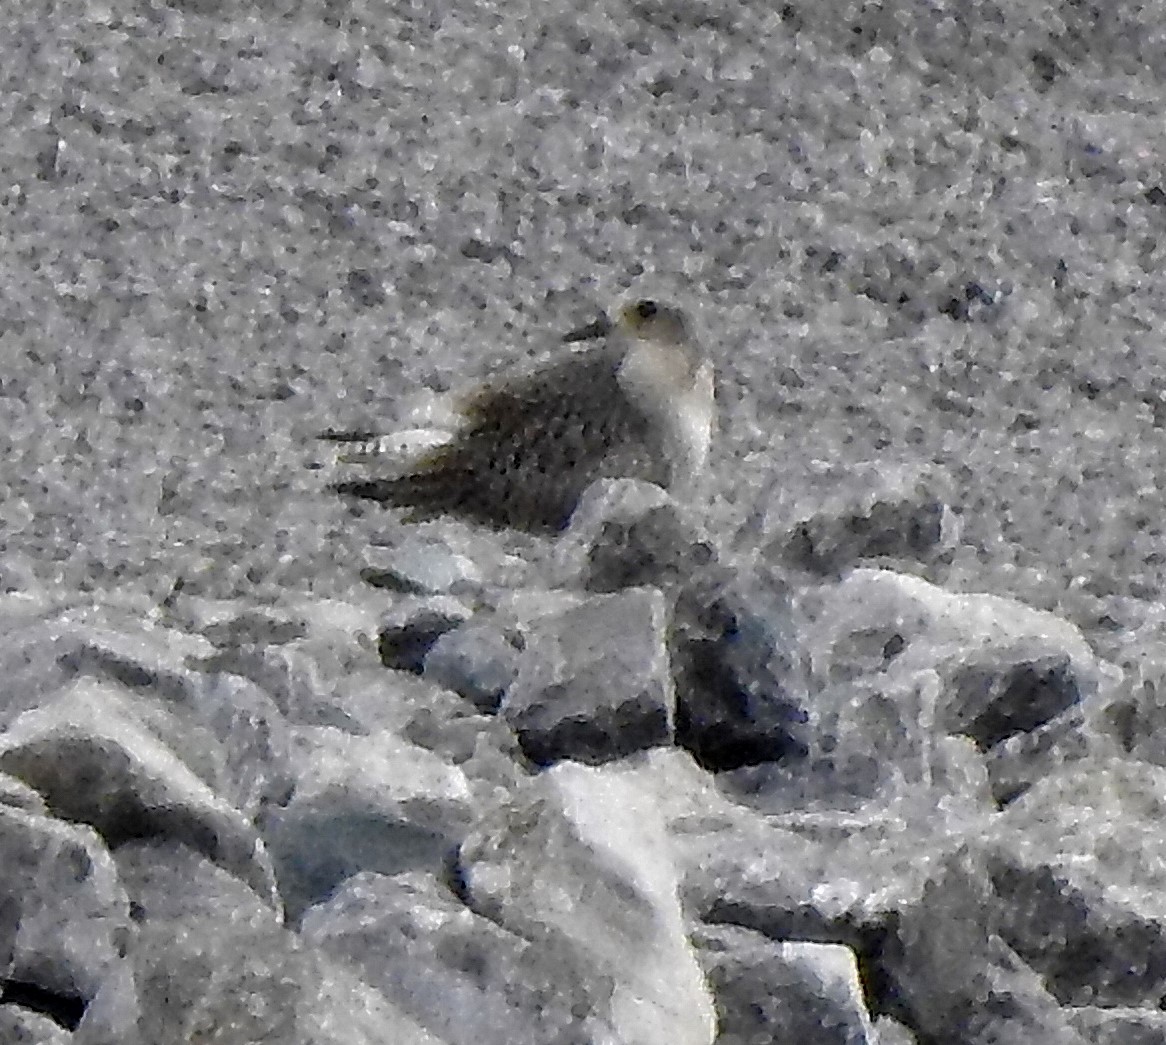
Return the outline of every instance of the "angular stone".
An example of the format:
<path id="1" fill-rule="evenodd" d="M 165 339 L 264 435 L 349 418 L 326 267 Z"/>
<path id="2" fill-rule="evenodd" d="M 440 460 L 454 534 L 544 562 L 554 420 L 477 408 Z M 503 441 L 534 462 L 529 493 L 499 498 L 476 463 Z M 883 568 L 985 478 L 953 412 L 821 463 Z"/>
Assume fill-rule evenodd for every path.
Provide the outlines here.
<path id="1" fill-rule="evenodd" d="M 807 754 L 806 676 L 787 584 L 768 569 L 722 573 L 719 584 L 702 577 L 681 589 L 677 598 L 671 642 L 677 697 L 677 739 L 706 769 L 717 771 L 800 758 Z"/>
<path id="2" fill-rule="evenodd" d="M 892 945 L 884 950 L 885 970 L 911 1014 L 913 1026 L 935 1041 L 964 1041 L 978 1045 L 1033 1042 L 1048 1045 L 1085 1045 L 1085 1041 L 1072 1029 L 1064 1011 L 1042 981 L 993 931 L 995 916 L 992 885 L 982 861 L 965 849 L 949 856 L 933 870 L 919 899 L 900 910 Z"/>
<path id="3" fill-rule="evenodd" d="M 581 1010 L 609 1028 L 614 1040 L 663 1045 L 705 1045 L 713 1039 L 714 1018 L 704 979 L 692 953 L 677 897 L 677 880 L 657 801 L 617 766 L 592 768 L 565 761 L 544 773 L 470 833 L 459 852 L 458 865 L 466 902 L 473 910 L 520 937 L 537 942 L 548 960 L 564 963 L 564 983 L 574 983 L 584 996 L 575 1003 Z"/>
<path id="4" fill-rule="evenodd" d="M 595 592 L 608 593 L 633 587 L 652 586 L 667 592 L 716 560 L 716 548 L 691 517 L 658 486 L 637 480 L 599 480 L 586 490 L 556 551 L 560 582 Z"/>
<path id="5" fill-rule="evenodd" d="M 433 754 L 386 731 L 358 737 L 327 727 L 300 727 L 297 731 L 296 755 L 297 773 L 293 795 L 285 806 L 268 810 L 262 832 L 277 868 L 284 907 L 293 921 L 308 906 L 331 893 L 346 878 L 365 870 L 385 873 L 440 867 L 445 853 L 460 839 L 471 820 L 471 794 L 463 772 Z"/>
<path id="6" fill-rule="evenodd" d="M 1009 801 L 1056 761 L 1090 749 L 1097 739 L 1087 736 L 1085 709 L 1103 702 L 1118 673 L 1099 661 L 1077 628 L 1054 615 L 1032 609 L 1016 601 L 992 595 L 950 593 L 917 578 L 885 571 L 857 569 L 839 584 L 809 594 L 801 601 L 810 622 L 806 634 L 816 683 L 846 685 L 865 678 L 888 686 L 893 678 L 907 679 L 919 671 L 934 671 L 940 680 L 941 694 L 935 709 L 935 730 L 968 735 L 991 754 L 988 763 L 996 796 Z M 1066 720 L 1066 728 L 1080 737 L 1080 744 L 1056 730 L 1044 740 L 1028 741 L 1054 722 L 1074 714 L 1078 717 Z"/>
<path id="7" fill-rule="evenodd" d="M 528 758 L 541 766 L 567 758 L 593 763 L 610 760 L 671 739 L 674 695 L 666 646 L 664 599 L 656 589 L 631 589 L 617 594 L 596 596 L 577 607 L 533 621 L 519 662 L 518 675 L 501 708 Z"/>
<path id="8" fill-rule="evenodd" d="M 863 999 L 854 952 L 839 945 L 774 941 L 752 931 L 730 926 L 705 926 L 696 930 L 693 941 L 715 999 L 718 1017 L 718 1044 L 724 1045 L 766 1041 L 812 1042 L 816 1045 L 879 1045 Z"/>
<path id="9" fill-rule="evenodd" d="M 129 958 L 136 990 L 120 1003 L 136 1010 L 134 1022 L 144 1045 L 181 1045 L 193 1041 L 285 1042 L 289 1045 L 371 1045 L 384 1041 L 387 1027 L 392 1029 L 392 1040 L 413 1045 L 438 1045 L 433 1039 L 383 997 L 281 926 L 279 917 L 243 885 L 182 847 L 132 846 L 118 859 L 136 908 L 137 936 Z"/>
<path id="10" fill-rule="evenodd" d="M 128 945 L 131 934 L 128 901 L 108 852 L 93 830 L 0 805 L 0 862 L 5 872 L 0 878 L 0 967 L 5 979 L 37 990 L 45 997 L 55 996 L 67 1008 L 75 1002 L 79 1010 L 94 997 Z"/>
<path id="11" fill-rule="evenodd" d="M 1011 946 L 1044 977 L 1050 989 L 1064 1004 L 1156 1007 L 1166 990 L 1166 844 L 1159 826 L 1166 806 L 1166 770 L 1113 758 L 1081 761 L 1036 784 L 1008 808 L 992 830 L 992 882 L 1002 901 L 999 931 Z"/>
<path id="12" fill-rule="evenodd" d="M 955 521 L 949 507 L 949 482 L 942 476 L 909 469 L 895 471 L 855 469 L 849 466 L 831 495 L 808 511 L 809 506 L 795 505 L 782 506 L 782 513 L 797 520 L 784 536 L 768 548 L 764 557 L 803 571 L 824 576 L 837 575 L 865 560 L 930 561 L 952 546 L 956 533 Z M 817 479 L 816 489 L 829 480 Z"/>
<path id="13" fill-rule="evenodd" d="M 307 911 L 302 924 L 303 938 L 322 952 L 357 969 L 362 979 L 446 1045 L 575 1045 L 580 1042 L 612 1040 L 608 1027 L 588 1012 L 591 980 L 580 976 L 580 970 L 537 940 L 528 940 L 467 909 L 454 893 L 427 874 L 411 872 L 390 877 L 362 872 L 345 881 L 327 901 Z"/>
<path id="14" fill-rule="evenodd" d="M 361 571 L 362 579 L 375 586 L 402 593 L 416 595 L 454 593 L 473 588 L 482 583 L 482 572 L 471 558 L 455 550 L 448 540 L 434 534 L 405 534 L 395 541 L 391 549 L 377 549 L 377 564 Z"/>
<path id="15" fill-rule="evenodd" d="M 1066 1009 L 1070 1024 L 1092 1045 L 1166 1045 L 1166 1014 L 1157 1009 L 1081 1007 Z"/>
<path id="16" fill-rule="evenodd" d="M 0 1040 L 11 1045 L 70 1045 L 74 1037 L 52 1019 L 16 1004 L 1 1004 L 0 1009 Z"/>
<path id="17" fill-rule="evenodd" d="M 0 737 L 0 767 L 38 790 L 54 814 L 94 826 L 111 847 L 141 837 L 168 838 L 184 842 L 243 879 L 268 898 L 275 898 L 271 865 L 252 824 L 207 787 L 135 714 L 132 703 L 115 687 L 81 678 L 48 707 L 26 712 Z"/>
<path id="18" fill-rule="evenodd" d="M 395 605 L 382 622 L 378 638 L 378 651 L 382 663 L 387 668 L 418 674 L 422 673 L 426 656 L 441 636 L 457 627 L 469 618 L 469 614 L 460 603 L 448 598 L 436 598 L 425 600 L 411 600 Z"/>
<path id="19" fill-rule="evenodd" d="M 440 636 L 424 658 L 424 676 L 438 685 L 451 690 L 470 701 L 482 712 L 496 712 L 517 676 L 520 657 L 519 638 L 508 633 L 498 620 L 474 619 Z"/>

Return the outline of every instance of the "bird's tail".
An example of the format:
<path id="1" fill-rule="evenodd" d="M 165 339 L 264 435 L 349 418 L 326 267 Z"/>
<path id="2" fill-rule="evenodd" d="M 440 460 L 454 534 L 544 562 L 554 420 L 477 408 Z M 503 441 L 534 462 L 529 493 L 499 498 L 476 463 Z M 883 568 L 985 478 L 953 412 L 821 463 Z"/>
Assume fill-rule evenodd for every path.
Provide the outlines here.
<path id="1" fill-rule="evenodd" d="M 332 485 L 332 491 L 344 497 L 371 500 L 393 507 L 408 510 L 409 521 L 417 521 L 464 509 L 469 490 L 464 476 L 460 476 L 453 471 L 431 466 L 425 470 L 397 477 L 344 481 Z"/>

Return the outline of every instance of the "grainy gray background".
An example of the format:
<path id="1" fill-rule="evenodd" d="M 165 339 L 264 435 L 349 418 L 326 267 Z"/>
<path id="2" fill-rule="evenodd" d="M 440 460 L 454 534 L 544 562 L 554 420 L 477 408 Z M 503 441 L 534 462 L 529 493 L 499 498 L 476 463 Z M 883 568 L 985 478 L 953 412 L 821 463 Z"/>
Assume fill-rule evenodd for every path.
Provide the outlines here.
<path id="1" fill-rule="evenodd" d="M 932 2 L 751 4 L 681 0 L 554 2 L 28 2 L 7 4 L 0 51 L 0 443 L 2 560 L 9 573 L 75 588 L 159 587 L 181 573 L 212 594 L 345 591 L 376 518 L 357 519 L 322 491 L 309 436 L 325 426 L 391 421 L 407 397 L 461 383 L 548 347 L 548 333 L 578 323 L 633 285 L 686 298 L 722 371 L 714 523 L 727 538 L 756 508 L 810 505 L 844 486 L 853 468 L 947 476 L 969 549 L 941 581 L 1022 596 L 1106 635 L 1156 618 L 1163 579 L 1163 232 L 1166 227 L 1166 4 Z"/>

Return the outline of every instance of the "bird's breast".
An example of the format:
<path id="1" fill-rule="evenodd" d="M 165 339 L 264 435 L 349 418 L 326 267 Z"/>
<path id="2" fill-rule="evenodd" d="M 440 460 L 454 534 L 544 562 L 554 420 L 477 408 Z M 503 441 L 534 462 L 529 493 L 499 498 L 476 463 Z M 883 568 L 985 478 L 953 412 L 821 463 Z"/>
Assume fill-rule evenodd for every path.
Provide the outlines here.
<path id="1" fill-rule="evenodd" d="M 714 412 L 714 377 L 712 363 L 702 362 L 693 372 L 673 349 L 666 346 L 642 345 L 629 351 L 619 371 L 618 378 L 621 389 L 641 410 L 657 430 L 664 452 L 669 459 L 671 488 L 687 483 L 702 473 L 707 463 Z"/>

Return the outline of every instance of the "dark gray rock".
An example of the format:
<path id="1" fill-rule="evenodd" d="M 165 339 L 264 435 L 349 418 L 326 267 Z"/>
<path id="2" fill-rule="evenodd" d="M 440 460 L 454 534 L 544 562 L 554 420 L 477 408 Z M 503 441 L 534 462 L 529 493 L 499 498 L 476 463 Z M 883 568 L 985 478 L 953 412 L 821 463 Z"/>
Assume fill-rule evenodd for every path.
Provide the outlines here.
<path id="1" fill-rule="evenodd" d="M 818 1045 L 880 1045 L 864 1003 L 854 952 L 839 945 L 774 941 L 752 931 L 728 926 L 710 926 L 697 929 L 692 940 L 714 996 L 718 1017 L 717 1045 L 758 1045 L 762 1043 L 803 1042 Z"/>
<path id="2" fill-rule="evenodd" d="M 764 534 L 779 526 L 784 532 L 780 538 L 764 542 L 763 559 L 818 576 L 837 576 L 862 562 L 903 563 L 931 562 L 952 547 L 959 527 L 949 507 L 951 483 L 944 474 L 932 471 L 867 467 L 834 468 L 825 476 L 815 476 L 815 485 L 826 489 L 815 502 L 778 503 L 763 509 L 764 522 L 757 518 L 752 525 Z"/>
<path id="3" fill-rule="evenodd" d="M 949 732 L 967 734 L 983 752 L 1018 734 L 1032 732 L 1081 700 L 1081 693 L 1069 654 L 1061 653 L 1032 657 L 1023 648 L 1014 651 L 1006 648 L 991 651 L 991 657 L 966 660 L 954 668 L 949 684 L 950 690 L 939 725 Z"/>
<path id="4" fill-rule="evenodd" d="M 284 907 L 293 921 L 310 905 L 331 894 L 342 881 L 362 871 L 385 873 L 440 868 L 444 855 L 462 838 L 470 820 L 472 794 L 463 772 L 436 755 L 386 730 L 359 737 L 329 727 L 298 727 L 295 746 L 297 771 L 294 791 L 286 804 L 267 810 L 261 829 L 277 870 Z"/>
<path id="5" fill-rule="evenodd" d="M 678 594 L 670 643 L 677 696 L 677 739 L 705 768 L 715 771 L 802 758 L 807 754 L 806 679 L 796 621 L 787 584 L 771 570 L 749 569 L 723 575 L 714 582 L 707 575 L 682 588 Z"/>
<path id="6" fill-rule="evenodd" d="M 383 665 L 388 668 L 418 674 L 423 673 L 426 656 L 441 637 L 465 622 L 470 614 L 457 602 L 448 598 L 408 600 L 394 606 L 382 622 L 378 636 L 378 654 Z"/>
<path id="7" fill-rule="evenodd" d="M 587 489 L 556 552 L 561 581 L 594 592 L 612 592 L 631 587 L 654 586 L 667 593 L 713 563 L 717 557 L 715 545 L 686 511 L 653 484 L 635 480 L 601 480 Z"/>

